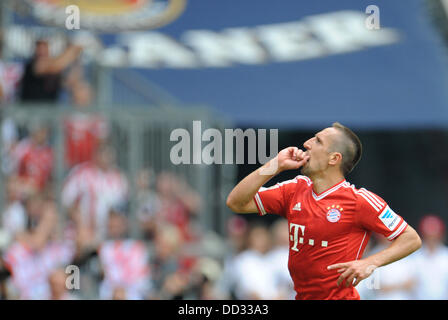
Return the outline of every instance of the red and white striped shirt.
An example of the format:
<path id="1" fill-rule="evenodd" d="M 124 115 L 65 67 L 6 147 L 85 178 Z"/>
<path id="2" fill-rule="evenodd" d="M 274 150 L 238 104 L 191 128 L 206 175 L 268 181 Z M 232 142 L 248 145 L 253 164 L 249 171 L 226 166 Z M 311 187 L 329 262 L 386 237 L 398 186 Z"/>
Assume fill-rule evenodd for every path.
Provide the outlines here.
<path id="1" fill-rule="evenodd" d="M 78 204 L 81 211 L 82 219 L 90 224 L 90 226 L 94 226 L 100 239 L 104 239 L 106 235 L 106 228 L 109 210 L 114 206 L 125 200 L 128 192 L 128 183 L 126 178 L 121 172 L 116 169 L 105 171 L 99 168 L 92 163 L 88 162 L 74 167 L 71 171 L 66 181 L 62 191 L 62 203 L 66 208 Z"/>
<path id="2" fill-rule="evenodd" d="M 47 244 L 41 251 L 34 251 L 25 245 L 19 242 L 14 242 L 4 254 L 5 263 L 12 274 L 12 280 L 13 284 L 19 292 L 20 296 L 19 298 L 28 300 L 33 299 L 50 299 L 50 290 L 48 282 L 48 278 L 52 271 L 59 267 L 69 265 L 74 256 L 75 248 L 71 243 L 65 242 L 54 242 Z"/>
<path id="3" fill-rule="evenodd" d="M 129 293 L 132 292 L 128 298 L 142 299 L 149 287 L 149 279 L 150 273 L 147 250 L 143 242 L 137 240 L 127 239 L 125 240 L 112 240 L 104 242 L 99 249 L 99 256 L 101 264 L 103 268 L 105 277 L 100 289 L 101 298 L 109 299 L 112 298 L 113 290 L 118 287 L 123 288 Z"/>

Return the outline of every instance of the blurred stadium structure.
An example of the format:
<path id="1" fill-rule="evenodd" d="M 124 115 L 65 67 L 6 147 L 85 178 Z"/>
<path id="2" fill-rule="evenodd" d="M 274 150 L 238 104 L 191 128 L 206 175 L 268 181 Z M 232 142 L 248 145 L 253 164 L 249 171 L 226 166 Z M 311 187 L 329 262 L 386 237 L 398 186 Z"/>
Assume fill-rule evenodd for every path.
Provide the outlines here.
<path id="1" fill-rule="evenodd" d="M 94 101 L 89 108 L 79 111 L 73 107 L 73 97 L 68 94 L 57 103 L 44 103 L 22 102 L 18 99 L 7 101 L 2 108 L 2 118 L 13 124 L 17 130 L 16 139 L 23 139 L 32 133 L 33 127 L 45 126 L 50 132 L 50 143 L 54 156 L 52 168 L 52 186 L 50 192 L 58 203 L 58 211 L 64 216 L 58 221 L 63 229 L 70 219 L 69 211 L 62 206 L 60 193 L 73 166 L 67 159 L 69 144 L 67 121 L 81 114 L 86 117 L 101 118 L 108 126 L 108 143 L 117 150 L 117 164 L 129 180 L 129 207 L 130 235 L 135 239 L 143 237 L 142 221 L 137 214 L 139 208 L 137 182 L 142 171 L 146 170 L 150 176 L 146 177 L 152 189 L 158 181 L 155 176 L 167 172 L 177 175 L 178 184 L 185 180 L 191 188 L 201 195 L 201 205 L 197 213 L 198 221 L 193 221 L 198 227 L 203 239 L 209 241 L 225 232 L 228 212 L 225 208 L 225 198 L 233 184 L 236 173 L 234 166 L 174 165 L 170 160 L 170 148 L 175 144 L 170 142 L 170 133 L 177 128 L 185 128 L 191 132 L 193 120 L 200 120 L 203 129 L 212 128 L 220 130 L 232 127 L 231 123 L 214 115 L 209 108 L 202 106 L 187 106 L 134 70 L 127 68 L 112 68 L 99 64 L 95 60 L 83 64 L 81 73 L 87 75 L 85 80 L 93 84 L 92 89 Z M 33 54 L 34 42 L 41 38 L 48 39 L 52 56 L 61 54 L 65 42 L 70 41 L 64 29 L 11 22 L 18 16 L 14 9 L 19 9 L 19 16 L 27 21 L 32 20 L 29 10 L 30 2 L 10 2 L 1 3 L 3 39 L 3 61 L 16 61 L 19 52 L 19 60 L 28 58 Z M 19 80 L 23 73 L 23 67 L 13 62 L 12 66 L 17 68 L 11 70 L 17 72 L 14 80 Z M 6 194 L 7 179 L 1 179 L 0 188 L 2 195 Z M 201 247 L 192 251 L 193 257 L 205 254 L 204 249 Z M 9 174 L 4 156 L 3 161 L 4 173 Z M 0 201 L 2 209 L 7 205 L 3 196 Z M 211 231 L 217 233 L 208 236 Z M 18 297 L 22 297 L 19 289 Z M 20 88 L 10 88 L 15 91 Z"/>
<path id="2" fill-rule="evenodd" d="M 277 241 L 259 252 L 248 239 L 257 232 L 266 241 L 266 228 L 250 225 L 260 217 L 234 217 L 225 206 L 225 198 L 236 181 L 254 169 L 254 165 L 173 165 L 170 160 L 170 134 L 176 127 L 191 130 L 193 120 L 201 120 L 203 131 L 207 128 L 280 128 L 279 148 L 301 143 L 321 127 L 337 121 L 356 129 L 364 143 L 364 159 L 349 179 L 352 183 L 362 185 L 384 196 L 415 227 L 425 214 L 437 214 L 447 224 L 448 160 L 448 125 L 447 62 L 436 27 L 446 39 L 448 22 L 443 0 L 409 1 L 405 8 L 396 1 L 376 1 L 382 13 L 382 29 L 372 33 L 364 27 L 366 3 L 353 0 L 301 4 L 291 0 L 281 8 L 269 1 L 259 1 L 257 11 L 251 3 L 234 4 L 187 0 L 155 1 L 155 7 L 148 6 L 151 1 L 110 0 L 105 8 L 106 14 L 124 7 L 131 16 L 112 23 L 99 24 L 87 9 L 80 30 L 65 30 L 63 6 L 70 2 L 52 1 L 61 5 L 58 10 L 45 8 L 53 2 L 40 0 L 1 1 L 2 61 L 8 65 L 8 80 L 13 86 L 4 86 L 6 97 L 0 111 L 2 120 L 17 127 L 11 139 L 19 143 L 44 124 L 50 130 L 49 144 L 54 155 L 49 197 L 57 207 L 60 227 L 69 235 L 73 222 L 75 234 L 68 245 L 61 244 L 60 262 L 48 241 L 41 252 L 53 252 L 35 264 L 51 265 L 41 272 L 51 279 L 39 278 L 34 289 L 13 282 L 6 269 L 11 269 L 11 259 L 22 253 L 12 239 L 5 240 L 5 233 L 13 237 L 17 226 L 5 224 L 4 213 L 1 238 L 4 264 L 0 273 L 2 298 L 43 298 L 56 297 L 61 276 L 60 267 L 72 263 L 80 266 L 82 276 L 80 298 L 222 299 L 291 298 L 291 288 L 280 265 L 285 263 L 285 248 L 274 217 L 267 217 L 262 221 L 270 225 Z M 66 120 L 81 114 L 107 123 L 108 140 L 117 152 L 117 164 L 128 180 L 128 209 L 111 206 L 111 220 L 107 227 L 111 242 L 123 238 L 121 212 L 129 219 L 130 241 L 114 253 L 112 243 L 85 236 L 71 210 L 64 206 L 61 195 L 74 164 L 70 162 Z M 23 76 L 24 64 L 33 54 L 35 40 L 47 38 L 52 56 L 60 55 L 69 43 L 83 46 L 83 54 L 68 69 L 82 68 L 82 76 L 92 87 L 93 100 L 88 109 L 75 109 L 70 83 L 64 87 L 56 103 L 24 102 L 14 98 L 19 89 L 14 86 Z M 192 196 L 177 207 L 164 208 L 174 215 L 155 228 L 151 223 L 166 190 L 181 199 L 179 192 Z M 3 151 L 0 207 L 3 214 L 9 207 L 10 179 L 14 170 L 9 165 L 5 135 L 1 146 Z M 149 13 L 167 13 L 140 28 L 132 23 L 133 6 L 144 3 Z M 127 267 L 144 275 L 135 281 L 149 284 L 149 288 L 140 288 L 113 278 Z M 250 266 L 274 270 L 251 283 L 249 278 L 241 281 Z M 140 185 L 148 192 L 149 220 L 141 219 Z M 140 258 L 132 266 L 123 262 L 130 251 Z M 361 289 L 363 298 L 378 299 L 375 291 Z M 149 252 L 150 262 L 138 245 L 142 239 Z M 405 279 L 399 290 L 407 290 L 415 280 Z M 296 173 L 290 172 L 275 178 L 272 182 L 288 179 Z M 188 202 L 199 195 L 201 205 L 193 204 L 189 213 Z M 441 284 L 448 277 L 441 266 L 438 270 Z M 410 261 L 403 269 L 388 271 L 389 278 L 409 267 Z M 85 9 L 88 1 L 72 1 Z M 23 279 L 34 276 L 33 272 L 24 271 Z M 91 1 L 93 7 L 107 3 Z M 29 224 L 47 221 L 29 219 Z M 434 298 L 448 297 L 443 291 Z M 26 205 L 38 201 L 31 196 Z M 390 297 L 416 297 L 396 294 Z M 2 134 L 10 132 L 4 124 Z M 241 16 L 233 14 L 232 5 Z M 436 26 L 429 24 L 432 15 Z M 109 262 L 109 269 L 100 264 Z M 422 160 L 416 153 L 424 153 Z M 442 252 L 441 261 L 447 260 Z"/>
<path id="3" fill-rule="evenodd" d="M 169 159 L 169 151 L 173 144 L 169 145 L 171 131 L 177 128 L 191 129 L 193 120 L 201 120 L 204 130 L 208 127 L 222 129 L 233 126 L 228 121 L 218 118 L 205 106 L 186 106 L 138 72 L 128 68 L 111 68 L 94 61 L 85 67 L 93 83 L 96 100 L 95 107 L 88 110 L 89 113 L 101 113 L 111 124 L 111 142 L 118 150 L 118 164 L 129 176 L 133 182 L 138 171 L 149 166 L 157 172 L 171 170 L 187 178 L 204 198 L 211 200 L 205 202 L 200 216 L 204 225 L 219 232 L 224 230 L 224 198 L 232 184 L 235 170 L 232 166 L 174 166 Z M 31 121 L 46 122 L 55 136 L 55 157 L 54 176 L 56 183 L 56 190 L 60 190 L 62 182 L 68 171 L 65 160 L 63 120 L 72 110 L 63 106 L 30 106 L 14 104 L 4 109 L 4 117 L 13 119 L 20 128 L 28 128 Z M 49 39 L 50 49 L 56 47 L 54 54 L 60 53 L 64 42 L 70 40 L 63 29 L 39 26 L 28 27 L 24 24 L 10 24 L 16 15 L 11 9 L 15 6 L 29 14 L 29 7 L 25 6 L 26 2 L 2 2 L 2 12 L 3 30 L 13 33 L 10 43 L 17 51 L 13 54 L 9 52 L 9 46 L 3 46 L 3 55 L 7 60 L 10 55 L 17 57 L 15 53 L 23 54 L 22 58 L 31 56 L 34 42 L 40 38 Z M 33 118 L 29 117 L 29 109 L 33 109 Z M 204 214 L 211 211 L 215 212 L 215 215 Z M 16 26 L 20 31 L 14 32 Z"/>
<path id="4" fill-rule="evenodd" d="M 88 110 L 93 115 L 101 115 L 109 124 L 110 135 L 109 140 L 118 152 L 117 157 L 117 165 L 123 169 L 131 181 L 136 181 L 138 172 L 146 168 L 151 168 L 154 172 L 171 171 L 183 177 L 206 199 L 201 210 L 201 222 L 206 228 L 222 233 L 225 226 L 225 197 L 231 185 L 235 171 L 231 166 L 212 166 L 202 165 L 198 166 L 180 165 L 174 165 L 170 160 L 170 150 L 172 145 L 168 144 L 171 132 L 177 128 L 186 128 L 191 130 L 193 120 L 201 120 L 204 127 L 223 128 L 230 127 L 219 120 L 211 118 L 206 109 L 189 109 L 188 112 L 182 109 L 157 105 L 160 109 L 147 109 L 140 107 L 121 107 L 119 104 L 113 107 L 109 104 L 103 107 L 99 105 L 96 109 Z M 45 123 L 53 134 L 53 140 L 55 161 L 53 174 L 55 191 L 61 190 L 65 179 L 70 168 L 65 158 L 66 152 L 64 122 L 73 113 L 62 106 L 55 110 L 55 106 L 50 107 L 40 106 L 12 105 L 3 112 L 4 117 L 13 120 L 19 128 L 29 128 L 35 123 Z M 133 209 L 135 199 L 130 199 Z M 136 194 L 135 190 L 131 190 L 130 195 Z M 33 116 L 29 117 L 31 109 Z M 206 213 L 213 211 L 213 215 Z M 122 111 L 126 108 L 126 112 Z"/>
<path id="5" fill-rule="evenodd" d="M 426 0 L 426 5 L 429 13 L 434 23 L 438 29 L 445 43 L 448 39 L 448 5 L 447 1 L 443 0 Z"/>

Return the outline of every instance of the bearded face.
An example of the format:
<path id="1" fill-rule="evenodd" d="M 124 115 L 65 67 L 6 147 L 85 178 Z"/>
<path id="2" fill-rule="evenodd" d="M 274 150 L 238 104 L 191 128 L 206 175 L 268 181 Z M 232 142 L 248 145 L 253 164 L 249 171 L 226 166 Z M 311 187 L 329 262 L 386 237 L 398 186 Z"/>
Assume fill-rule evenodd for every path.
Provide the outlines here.
<path id="1" fill-rule="evenodd" d="M 307 163 L 301 167 L 301 173 L 306 176 L 310 177 L 325 171 L 330 166 L 329 164 L 331 153 L 329 151 L 332 144 L 336 137 L 339 133 L 333 128 L 327 128 L 317 133 L 317 134 L 313 137 L 308 140 L 303 144 L 306 150 L 306 154 L 310 157 Z"/>

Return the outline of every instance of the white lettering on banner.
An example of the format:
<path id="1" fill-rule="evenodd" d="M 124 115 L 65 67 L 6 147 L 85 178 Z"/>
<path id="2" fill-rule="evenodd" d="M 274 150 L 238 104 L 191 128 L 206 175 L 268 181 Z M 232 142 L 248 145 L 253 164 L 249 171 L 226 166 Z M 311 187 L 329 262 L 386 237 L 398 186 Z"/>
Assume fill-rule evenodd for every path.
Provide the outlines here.
<path id="1" fill-rule="evenodd" d="M 200 30 L 188 31 L 182 36 L 182 40 L 196 51 L 199 59 L 201 60 L 203 66 L 214 67 L 223 67 L 230 66 L 234 63 L 253 64 L 262 64 L 266 59 L 267 53 L 258 43 L 254 33 L 249 28 L 235 28 L 225 30 L 220 33 L 214 32 L 207 30 Z"/>
<path id="2" fill-rule="evenodd" d="M 220 31 L 202 30 L 188 30 L 177 39 L 157 31 L 141 32 L 126 32 L 117 36 L 115 44 L 105 47 L 99 46 L 85 52 L 86 60 L 97 60 L 101 63 L 113 67 L 129 66 L 147 68 L 189 68 L 228 67 L 238 64 L 253 65 L 276 62 L 296 61 L 361 50 L 371 47 L 392 44 L 399 40 L 399 32 L 390 28 L 382 28 L 373 32 L 365 27 L 365 13 L 356 11 L 341 11 L 306 17 L 300 21 L 273 24 L 251 27 L 231 28 Z M 14 57 L 27 57 L 32 54 L 33 42 L 40 37 L 41 28 L 31 28 L 13 25 L 6 29 L 5 43 L 6 51 Z M 93 33 L 89 33 L 94 40 L 89 42 L 100 42 Z"/>
<path id="3" fill-rule="evenodd" d="M 345 13 L 344 15 L 336 15 L 330 19 L 324 19 L 319 15 L 306 18 L 307 23 L 313 31 L 313 32 L 318 38 L 323 50 L 329 53 L 342 53 L 359 50 L 363 48 L 362 41 L 359 41 L 357 34 L 354 32 L 348 32 L 348 26 L 351 24 L 346 21 L 352 18 L 356 24 L 359 20 L 357 19 L 358 15 L 354 16 L 349 13 Z"/>
<path id="4" fill-rule="evenodd" d="M 183 68 L 188 68 L 197 66 L 197 59 L 193 52 L 180 43 L 169 37 L 160 33 L 154 32 L 148 32 L 144 33 L 140 33 L 128 34 L 127 37 L 120 37 L 124 40 L 124 44 L 129 47 L 129 65 L 136 67 L 145 67 L 156 68 L 160 67 Z"/>
<path id="5" fill-rule="evenodd" d="M 314 38 L 312 34 L 305 24 L 298 22 L 292 23 L 285 23 L 258 27 L 258 35 L 261 41 L 265 46 L 273 59 L 277 61 L 290 61 L 306 59 L 325 55 L 325 51 L 321 43 L 318 39 Z"/>

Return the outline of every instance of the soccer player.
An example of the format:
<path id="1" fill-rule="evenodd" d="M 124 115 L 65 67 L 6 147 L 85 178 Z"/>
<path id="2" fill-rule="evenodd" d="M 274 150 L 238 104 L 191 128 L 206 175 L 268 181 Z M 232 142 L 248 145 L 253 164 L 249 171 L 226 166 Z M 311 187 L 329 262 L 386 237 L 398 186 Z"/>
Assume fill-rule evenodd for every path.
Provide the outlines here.
<path id="1" fill-rule="evenodd" d="M 345 179 L 361 158 L 362 146 L 358 137 L 348 128 L 335 122 L 331 127 L 326 128 L 304 143 L 305 152 L 293 146 L 281 150 L 276 157 L 250 174 L 237 184 L 228 196 L 226 205 L 233 211 L 239 213 L 258 213 L 262 215 L 269 213 L 280 215 L 288 220 L 290 239 L 289 259 L 288 266 L 294 285 L 297 299 L 361 299 L 355 287 L 360 281 L 370 276 L 375 269 L 403 258 L 421 247 L 421 240 L 415 230 L 400 216 L 393 211 L 381 197 L 363 188 L 357 189 Z M 372 231 L 381 234 L 391 241 L 391 246 L 365 259 L 361 259 Z M 275 175 L 286 170 L 295 170 L 301 168 L 301 174 L 291 180 L 282 182 L 268 188 L 261 187 Z M 276 168 L 275 172 L 266 173 L 272 168 Z"/>

